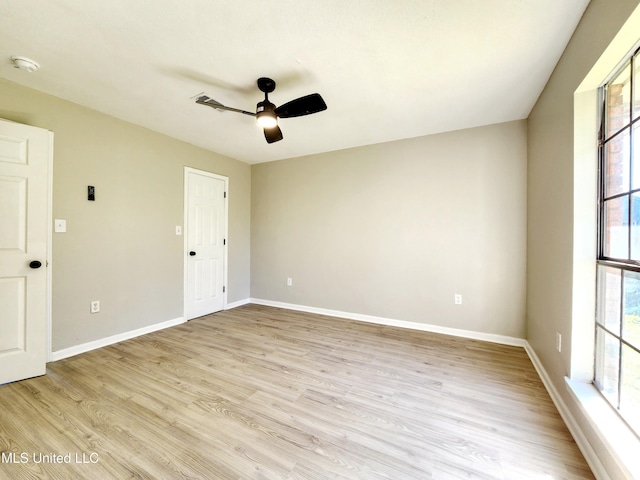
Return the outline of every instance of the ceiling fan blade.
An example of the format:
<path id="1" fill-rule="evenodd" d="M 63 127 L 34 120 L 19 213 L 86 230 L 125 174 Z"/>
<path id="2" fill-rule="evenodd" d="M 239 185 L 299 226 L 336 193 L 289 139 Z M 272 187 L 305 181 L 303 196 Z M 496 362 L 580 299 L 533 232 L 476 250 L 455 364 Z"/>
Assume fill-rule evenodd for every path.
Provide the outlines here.
<path id="1" fill-rule="evenodd" d="M 216 109 L 223 110 L 231 111 L 244 114 L 246 115 L 255 116 L 256 113 L 243 110 L 225 106 L 218 102 L 205 95 L 197 98 L 195 103 L 199 104 L 209 106 Z"/>
<path id="2" fill-rule="evenodd" d="M 276 115 L 281 118 L 287 118 L 307 115 L 319 112 L 327 109 L 327 105 L 318 93 L 307 95 L 288 102 L 276 108 L 275 111 Z"/>
<path id="3" fill-rule="evenodd" d="M 264 128 L 264 135 L 267 142 L 268 143 L 273 143 L 279 141 L 283 139 L 283 135 L 281 129 L 276 125 L 275 127 L 269 128 Z"/>

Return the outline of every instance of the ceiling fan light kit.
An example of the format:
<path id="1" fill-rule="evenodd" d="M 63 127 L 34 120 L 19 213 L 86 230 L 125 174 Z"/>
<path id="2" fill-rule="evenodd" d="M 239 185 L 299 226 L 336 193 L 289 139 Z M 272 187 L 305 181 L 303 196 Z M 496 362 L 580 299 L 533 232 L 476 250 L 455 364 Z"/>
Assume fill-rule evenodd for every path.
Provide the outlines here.
<path id="1" fill-rule="evenodd" d="M 277 107 L 269 101 L 268 94 L 274 91 L 276 84 L 274 80 L 266 77 L 260 77 L 257 82 L 258 87 L 265 95 L 265 99 L 257 104 L 255 113 L 235 108 L 225 106 L 205 95 L 199 96 L 196 100 L 197 104 L 205 105 L 215 109 L 231 111 L 257 117 L 256 118 L 257 123 L 262 127 L 267 143 L 273 143 L 283 139 L 282 133 L 278 123 L 278 118 L 288 118 L 308 115 L 322 111 L 327 109 L 326 103 L 318 93 L 308 95 L 295 99 Z"/>
<path id="2" fill-rule="evenodd" d="M 257 122 L 261 127 L 266 128 L 273 128 L 278 125 L 277 118 L 275 112 L 275 105 L 266 100 L 257 104 L 256 117 Z"/>

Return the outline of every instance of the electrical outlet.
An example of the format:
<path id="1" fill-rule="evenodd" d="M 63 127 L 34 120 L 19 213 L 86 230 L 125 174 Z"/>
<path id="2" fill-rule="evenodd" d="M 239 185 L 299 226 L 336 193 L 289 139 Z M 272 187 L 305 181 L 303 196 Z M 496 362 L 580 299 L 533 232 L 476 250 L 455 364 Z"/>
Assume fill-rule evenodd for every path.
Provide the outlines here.
<path id="1" fill-rule="evenodd" d="M 562 335 L 558 332 L 556 332 L 556 348 L 557 352 L 561 352 L 562 348 Z"/>
<path id="2" fill-rule="evenodd" d="M 454 303 L 457 305 L 461 305 L 462 303 L 462 295 L 460 294 L 455 294 L 454 297 Z"/>
<path id="3" fill-rule="evenodd" d="M 100 301 L 92 301 L 90 305 L 90 312 L 92 313 L 96 313 L 100 312 Z"/>
<path id="4" fill-rule="evenodd" d="M 292 286 L 293 284 L 292 278 L 290 277 L 288 277 L 287 280 L 287 286 Z"/>

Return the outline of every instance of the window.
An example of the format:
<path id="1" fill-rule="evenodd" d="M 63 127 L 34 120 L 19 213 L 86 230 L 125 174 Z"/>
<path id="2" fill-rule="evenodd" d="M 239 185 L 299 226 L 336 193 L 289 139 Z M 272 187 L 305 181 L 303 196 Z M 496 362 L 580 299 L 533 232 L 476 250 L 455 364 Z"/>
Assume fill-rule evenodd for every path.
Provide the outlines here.
<path id="1" fill-rule="evenodd" d="M 599 224 L 597 270 L 597 301 L 595 343 L 595 374 L 594 383 L 604 396 L 634 430 L 640 435 L 640 52 L 639 48 L 613 75 L 601 89 L 602 109 L 599 148 Z"/>

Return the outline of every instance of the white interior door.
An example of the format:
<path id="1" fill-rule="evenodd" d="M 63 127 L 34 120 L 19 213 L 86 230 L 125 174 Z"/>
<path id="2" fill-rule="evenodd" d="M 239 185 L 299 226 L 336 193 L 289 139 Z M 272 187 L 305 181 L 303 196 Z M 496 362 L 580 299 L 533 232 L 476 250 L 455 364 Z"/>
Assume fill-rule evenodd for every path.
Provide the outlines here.
<path id="1" fill-rule="evenodd" d="M 226 301 L 226 289 L 225 285 L 226 273 L 227 188 L 228 178 L 185 167 L 185 316 L 187 320 L 224 309 Z"/>
<path id="2" fill-rule="evenodd" d="M 51 133 L 42 129 L 0 120 L 0 384 L 45 374 L 47 351 L 47 331 L 48 287 L 47 274 L 49 210 L 49 171 L 52 137 Z"/>

